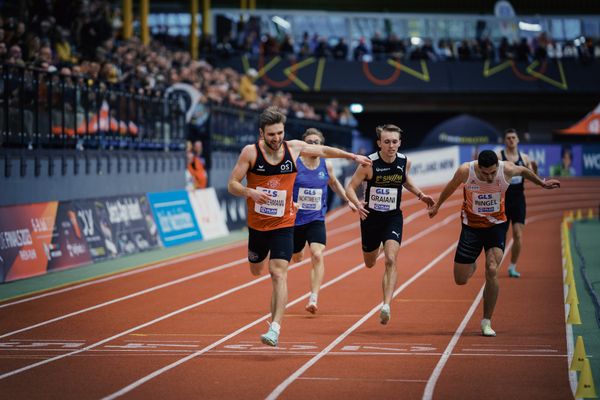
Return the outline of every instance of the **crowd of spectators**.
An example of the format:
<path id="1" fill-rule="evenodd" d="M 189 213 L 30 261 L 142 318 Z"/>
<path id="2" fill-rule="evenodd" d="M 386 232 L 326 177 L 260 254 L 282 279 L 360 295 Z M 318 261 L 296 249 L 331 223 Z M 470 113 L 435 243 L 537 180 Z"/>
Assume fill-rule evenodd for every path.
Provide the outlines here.
<path id="1" fill-rule="evenodd" d="M 322 118 L 309 104 L 295 101 L 289 93 L 270 91 L 266 85 L 255 85 L 257 72 L 251 68 L 245 76 L 230 68 L 216 68 L 205 60 L 193 60 L 188 50 L 168 48 L 161 40 L 151 40 L 150 45 L 143 45 L 137 37 L 122 41 L 122 19 L 120 9 L 111 7 L 107 0 L 91 0 L 86 2 L 33 2 L 44 5 L 29 9 L 23 20 L 0 15 L 0 62 L 27 67 L 71 77 L 85 77 L 83 81 L 125 91 L 161 96 L 174 83 L 187 83 L 199 91 L 201 104 L 228 105 L 260 110 L 274 104 L 295 117 L 318 120 Z"/>
<path id="2" fill-rule="evenodd" d="M 456 60 L 460 61 L 489 60 L 499 62 L 510 60 L 529 62 L 535 59 L 556 58 L 579 59 L 585 62 L 600 57 L 600 41 L 589 38 L 579 38 L 572 41 L 558 42 L 551 39 L 547 33 L 542 32 L 535 37 L 511 41 L 505 37 L 496 43 L 484 35 L 477 39 L 466 39 L 457 41 L 442 38 L 436 43 L 426 38 L 400 38 L 392 33 L 385 37 L 376 32 L 370 40 L 361 37 L 351 48 L 345 38 L 328 38 L 315 33 L 311 35 L 305 31 L 297 44 L 289 33 L 284 35 L 279 39 L 269 34 L 259 35 L 254 31 L 242 31 L 239 38 L 224 37 L 216 46 L 214 50 L 218 55 L 226 57 L 239 54 L 274 56 L 291 56 L 302 58 L 312 56 L 332 59 L 362 61 L 381 60 L 389 57 L 398 60 L 422 60 L 435 61 Z"/>
<path id="3" fill-rule="evenodd" d="M 343 38 L 329 38 L 305 32 L 297 44 L 289 34 L 279 38 L 262 33 L 257 29 L 242 29 L 239 37 L 234 38 L 226 35 L 219 43 L 209 36 L 200 39 L 201 60 L 193 60 L 190 53 L 184 49 L 184 38 L 170 37 L 166 28 L 157 33 L 149 45 L 143 45 L 137 36 L 124 41 L 121 36 L 123 24 L 121 11 L 106 0 L 92 0 L 74 3 L 67 0 L 32 1 L 20 18 L 0 15 L 0 62 L 27 67 L 71 77 L 90 84 L 102 85 L 116 89 L 160 96 L 175 83 L 187 83 L 199 91 L 201 104 L 217 104 L 261 110 L 271 105 L 277 106 L 295 117 L 351 125 L 356 122 L 347 108 L 335 104 L 336 113 L 329 112 L 334 106 L 330 104 L 321 116 L 310 104 L 295 101 L 290 93 L 270 90 L 267 85 L 256 85 L 257 71 L 252 68 L 243 75 L 230 68 L 217 68 L 211 61 L 218 57 L 226 57 L 236 54 L 306 57 L 311 56 L 360 61 L 381 60 L 390 57 L 400 60 L 479 60 L 483 59 L 528 61 L 548 57 L 577 58 L 588 61 L 600 56 L 600 44 L 588 38 L 580 42 L 556 43 L 544 33 L 531 40 L 523 39 L 517 43 L 511 43 L 505 38 L 497 44 L 485 37 L 457 42 L 443 39 L 434 44 L 430 39 L 403 39 L 391 34 L 385 37 L 377 33 L 369 40 L 363 38 L 351 47 Z"/>

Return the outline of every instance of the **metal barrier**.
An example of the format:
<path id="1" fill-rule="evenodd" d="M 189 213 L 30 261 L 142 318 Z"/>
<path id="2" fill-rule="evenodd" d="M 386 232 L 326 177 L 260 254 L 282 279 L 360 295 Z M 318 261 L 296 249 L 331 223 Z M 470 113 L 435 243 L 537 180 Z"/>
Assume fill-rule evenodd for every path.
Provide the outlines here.
<path id="1" fill-rule="evenodd" d="M 184 149 L 187 130 L 185 112 L 174 95 L 168 98 L 160 97 L 161 93 L 138 93 L 134 88 L 124 89 L 99 81 L 80 76 L 66 76 L 37 69 L 5 64 L 0 66 L 0 147 L 25 148 L 51 148 L 155 150 L 164 151 Z"/>

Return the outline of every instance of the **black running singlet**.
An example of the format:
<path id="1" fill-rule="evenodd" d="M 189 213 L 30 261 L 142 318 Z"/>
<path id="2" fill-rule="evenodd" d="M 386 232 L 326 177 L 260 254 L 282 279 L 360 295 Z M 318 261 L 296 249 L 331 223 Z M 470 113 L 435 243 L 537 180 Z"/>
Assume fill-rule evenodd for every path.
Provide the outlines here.
<path id="1" fill-rule="evenodd" d="M 366 209 L 371 212 L 378 213 L 384 213 L 388 215 L 401 214 L 400 208 L 402 191 L 402 186 L 406 179 L 405 176 L 407 163 L 407 159 L 405 155 L 398 153 L 394 161 L 388 164 L 381 158 L 378 152 L 368 155 L 372 162 L 373 176 L 367 183 L 365 195 Z"/>

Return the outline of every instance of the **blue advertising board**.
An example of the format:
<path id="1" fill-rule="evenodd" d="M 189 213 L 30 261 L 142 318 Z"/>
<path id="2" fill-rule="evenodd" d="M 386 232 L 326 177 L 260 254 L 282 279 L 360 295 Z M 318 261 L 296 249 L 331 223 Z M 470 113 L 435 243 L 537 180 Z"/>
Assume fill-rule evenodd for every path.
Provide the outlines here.
<path id="1" fill-rule="evenodd" d="M 196 221 L 193 210 L 186 190 L 168 192 L 148 193 L 148 197 L 158 228 L 160 236 L 165 247 L 168 247 L 196 240 L 202 240 L 202 235 Z"/>
<path id="2" fill-rule="evenodd" d="M 582 172 L 584 176 L 600 176 L 600 145 L 590 145 L 583 148 L 582 161 Z"/>

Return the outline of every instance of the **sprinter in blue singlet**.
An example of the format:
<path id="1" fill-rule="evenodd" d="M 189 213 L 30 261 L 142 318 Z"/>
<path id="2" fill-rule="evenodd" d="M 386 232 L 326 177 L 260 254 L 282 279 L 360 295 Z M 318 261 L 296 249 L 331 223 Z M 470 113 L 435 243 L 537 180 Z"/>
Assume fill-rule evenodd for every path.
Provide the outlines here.
<path id="1" fill-rule="evenodd" d="M 296 162 L 298 171 L 295 182 L 293 193 L 293 198 L 297 208 L 296 220 L 294 230 L 294 238 L 293 261 L 298 262 L 303 259 L 304 247 L 308 241 L 312 261 L 311 276 L 311 294 L 305 309 L 313 315 L 317 310 L 318 293 L 324 276 L 324 263 L 323 254 L 326 244 L 325 216 L 327 209 L 327 194 L 328 186 L 346 202 L 348 202 L 344 189 L 333 173 L 332 166 L 330 162 L 318 157 L 312 157 L 300 156 Z M 310 128 L 303 134 L 303 139 L 306 143 L 320 145 L 324 145 L 324 136 L 320 131 L 314 128 Z M 353 212 L 357 210 L 353 203 L 348 203 Z"/>

